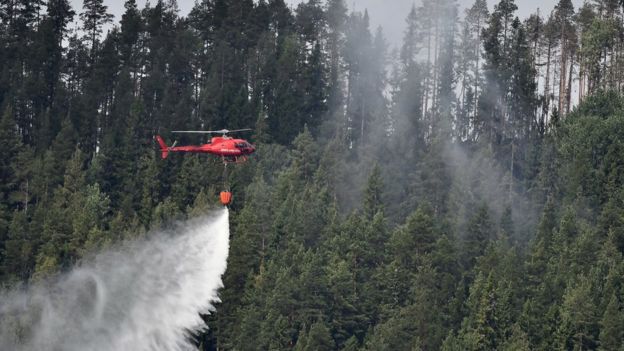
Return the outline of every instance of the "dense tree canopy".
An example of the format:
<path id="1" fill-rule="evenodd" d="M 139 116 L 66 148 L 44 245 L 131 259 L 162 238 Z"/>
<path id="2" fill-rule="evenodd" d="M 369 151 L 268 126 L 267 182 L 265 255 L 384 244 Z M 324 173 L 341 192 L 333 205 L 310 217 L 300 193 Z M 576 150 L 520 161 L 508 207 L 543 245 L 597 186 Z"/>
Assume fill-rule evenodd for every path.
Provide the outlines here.
<path id="1" fill-rule="evenodd" d="M 113 20 L 101 0 L 86 0 L 82 9 L 72 9 L 67 0 L 0 1 L 0 283 L 4 286 L 33 282 L 67 270 L 91 252 L 212 208 L 224 181 L 220 162 L 203 154 L 159 159 L 150 138 L 173 129 L 251 128 L 258 151 L 249 162 L 232 168 L 229 183 L 233 191 L 231 252 L 217 313 L 206 317 L 211 329 L 196 338 L 201 350 L 241 349 L 350 350 L 622 350 L 624 319 L 624 132 L 623 7 L 621 1 L 589 1 L 579 10 L 568 0 L 561 0 L 549 15 L 538 12 L 522 22 L 514 0 L 500 0 L 489 13 L 486 1 L 478 0 L 461 15 L 455 0 L 423 0 L 406 15 L 403 42 L 395 51 L 389 48 L 382 29 L 371 29 L 369 12 L 349 12 L 345 0 L 308 0 L 290 9 L 283 0 L 199 0 L 187 18 L 179 15 L 175 1 L 158 0 L 139 9 L 136 0 L 126 0 L 124 16 L 104 34 L 102 27 Z M 184 144 L 203 141 L 193 136 L 179 138 Z M 79 31 L 69 29 L 73 20 L 80 21 Z"/>

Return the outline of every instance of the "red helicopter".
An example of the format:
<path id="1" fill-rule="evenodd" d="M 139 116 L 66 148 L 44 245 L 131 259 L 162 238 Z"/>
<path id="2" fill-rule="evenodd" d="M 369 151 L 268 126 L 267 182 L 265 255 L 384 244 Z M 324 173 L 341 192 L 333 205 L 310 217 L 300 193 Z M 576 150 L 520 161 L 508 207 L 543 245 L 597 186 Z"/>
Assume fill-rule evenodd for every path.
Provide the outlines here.
<path id="1" fill-rule="evenodd" d="M 247 161 L 247 156 L 255 152 L 255 147 L 247 141 L 243 139 L 236 139 L 228 136 L 227 134 L 240 132 L 251 131 L 251 129 L 247 129 L 231 130 L 223 129 L 216 131 L 172 131 L 172 133 L 203 134 L 222 134 L 222 136 L 212 137 L 209 143 L 193 146 L 176 146 L 177 141 L 171 146 L 167 146 L 162 137 L 156 134 L 155 138 L 159 144 L 163 159 L 167 158 L 169 152 L 202 153 L 206 153 L 221 156 L 225 163 L 241 163 Z"/>
<path id="2" fill-rule="evenodd" d="M 209 143 L 200 145 L 180 146 L 176 146 L 177 141 L 171 146 L 167 146 L 163 139 L 160 135 L 156 135 L 155 138 L 160 147 L 162 159 L 166 159 L 170 152 L 195 153 L 206 153 L 215 155 L 221 157 L 224 163 L 224 186 L 226 190 L 222 191 L 220 195 L 221 202 L 224 206 L 228 206 L 232 200 L 232 195 L 227 186 L 227 165 L 230 163 L 242 163 L 247 161 L 247 156 L 255 152 L 255 147 L 246 140 L 233 138 L 227 135 L 233 133 L 251 131 L 251 129 L 245 129 L 231 130 L 223 129 L 215 131 L 172 131 L 172 133 L 201 134 L 221 134 L 221 136 L 212 137 Z"/>

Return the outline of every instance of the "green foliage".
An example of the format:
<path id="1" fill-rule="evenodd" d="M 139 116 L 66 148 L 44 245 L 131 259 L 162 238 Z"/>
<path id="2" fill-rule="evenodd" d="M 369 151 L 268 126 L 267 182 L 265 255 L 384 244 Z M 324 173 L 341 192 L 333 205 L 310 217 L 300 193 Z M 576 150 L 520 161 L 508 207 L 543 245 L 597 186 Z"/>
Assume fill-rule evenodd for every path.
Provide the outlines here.
<path id="1" fill-rule="evenodd" d="M 369 176 L 366 187 L 364 191 L 363 210 L 364 214 L 368 219 L 372 219 L 376 214 L 383 211 L 382 190 L 383 192 L 383 180 L 381 176 L 381 171 L 378 165 L 375 165 Z"/>
<path id="2" fill-rule="evenodd" d="M 556 335 L 559 349 L 592 349 L 596 348 L 598 339 L 598 317 L 595 303 L 591 296 L 592 293 L 589 281 L 586 277 L 580 277 L 576 286 L 572 285 L 567 288 L 564 294 L 561 309 L 561 321 Z"/>
<path id="3" fill-rule="evenodd" d="M 475 214 L 469 221 L 466 236 L 464 240 L 464 264 L 468 267 L 474 266 L 475 260 L 486 252 L 485 250 L 489 243 L 494 238 L 493 227 L 490 218 L 489 211 L 486 205 L 482 205 Z"/>
<path id="4" fill-rule="evenodd" d="M 20 147 L 20 140 L 16 131 L 16 125 L 13 117 L 13 113 L 11 108 L 8 105 L 3 112 L 0 121 L 0 185 L 0 193 L 2 197 L 2 203 L 6 202 L 8 196 L 11 190 L 15 187 L 14 180 L 15 179 L 14 170 L 12 166 Z"/>
<path id="5" fill-rule="evenodd" d="M 179 17 L 173 1 L 158 1 L 140 10 L 135 0 L 127 0 L 121 23 L 102 38 L 102 27 L 112 20 L 101 0 L 85 1 L 81 15 L 84 39 L 68 28 L 76 13 L 66 0 L 54 0 L 41 11 L 41 1 L 0 3 L 0 285 L 48 279 L 114 242 L 143 235 L 148 228 L 168 228 L 173 221 L 205 215 L 218 205 L 216 195 L 225 186 L 233 191 L 230 256 L 217 313 L 207 317 L 210 330 L 200 336 L 202 349 L 367 350 L 618 350 L 622 349 L 624 278 L 624 99 L 622 95 L 622 8 L 617 1 L 593 1 L 575 13 L 571 0 L 561 0 L 548 20 L 535 15 L 525 22 L 515 18 L 518 1 L 500 0 L 490 15 L 485 0 L 475 0 L 461 26 L 453 0 L 425 0 L 409 12 L 400 52 L 389 56 L 382 29 L 371 33 L 369 13 L 349 12 L 344 0 L 307 0 L 292 11 L 284 0 L 200 0 L 186 19 Z M 162 161 L 149 140 L 155 134 L 174 129 L 216 129 L 255 128 L 250 138 L 259 150 L 247 164 L 231 166 L 228 180 L 223 178 L 221 163 L 205 155 L 173 155 Z M 580 104 L 570 114 L 571 91 L 578 86 Z M 182 135 L 180 145 L 205 141 Z"/>
<path id="6" fill-rule="evenodd" d="M 318 321 L 311 325 L 309 332 L 306 337 L 299 342 L 305 342 L 305 346 L 301 347 L 300 350 L 303 351 L 327 350 L 327 351 L 335 349 L 334 341 L 331 337 L 330 332 L 326 325 L 322 321 Z"/>
<path id="7" fill-rule="evenodd" d="M 590 83 L 595 90 L 605 86 L 606 77 L 604 77 L 604 70 L 600 63 L 605 56 L 604 51 L 609 49 L 616 45 L 615 40 L 617 31 L 619 30 L 617 22 L 613 19 L 608 19 L 594 18 L 588 30 L 584 31 L 581 40 L 581 51 L 584 61 L 583 63 L 587 66 L 588 74 L 591 80 Z"/>
<path id="8" fill-rule="evenodd" d="M 620 303 L 615 295 L 612 295 L 600 323 L 601 329 L 599 338 L 600 350 L 620 350 L 622 345 L 624 325 L 624 321 L 621 309 Z"/>
<path id="9" fill-rule="evenodd" d="M 511 337 L 506 341 L 505 341 L 501 347 L 501 350 L 508 351 L 527 351 L 531 350 L 531 346 L 526 333 L 521 329 L 519 325 L 515 324 L 513 327 Z"/>
<path id="10" fill-rule="evenodd" d="M 9 234 L 4 244 L 5 248 L 3 255 L 4 259 L 3 271 L 9 281 L 17 280 L 22 281 L 27 279 L 32 273 L 34 266 L 34 258 L 36 242 L 31 234 L 25 211 L 14 212 L 12 220 L 8 229 Z"/>
<path id="11" fill-rule="evenodd" d="M 495 286 L 492 273 L 490 274 L 486 281 L 483 275 L 479 275 L 472 286 L 470 295 L 467 302 L 469 313 L 462 323 L 462 329 L 460 333 L 462 336 L 464 345 L 469 349 L 480 350 L 498 348 L 509 335 L 510 321 L 514 319 L 510 313 L 511 301 L 509 298 L 509 287 L 504 280 Z"/>

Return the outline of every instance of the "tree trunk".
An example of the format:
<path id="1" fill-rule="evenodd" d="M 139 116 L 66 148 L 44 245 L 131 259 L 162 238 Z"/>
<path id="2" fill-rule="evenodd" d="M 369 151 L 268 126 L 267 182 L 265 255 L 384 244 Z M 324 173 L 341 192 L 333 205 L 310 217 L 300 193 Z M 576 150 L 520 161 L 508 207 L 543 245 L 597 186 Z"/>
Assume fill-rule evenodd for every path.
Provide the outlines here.
<path id="1" fill-rule="evenodd" d="M 561 60 L 560 67 L 559 93 L 559 103 L 558 107 L 560 114 L 564 114 L 565 101 L 567 81 L 567 60 L 566 49 L 565 44 L 562 44 Z"/>
<path id="2" fill-rule="evenodd" d="M 481 32 L 481 21 L 482 19 L 480 14 L 477 18 L 476 48 L 475 49 L 476 59 L 475 74 L 474 109 L 474 113 L 473 118 L 476 119 L 478 115 L 479 93 L 480 71 L 481 42 L 480 38 Z"/>
<path id="3" fill-rule="evenodd" d="M 432 109 L 438 109 L 438 95 L 439 73 L 440 68 L 439 65 L 440 41 L 441 41 L 440 36 L 440 25 L 439 20 L 435 20 L 435 47 L 434 56 L 433 77 L 432 100 Z"/>
<path id="4" fill-rule="evenodd" d="M 552 49 L 552 46 L 549 42 L 547 53 L 547 60 L 546 73 L 544 91 L 544 100 L 543 113 L 542 119 L 545 120 L 549 114 L 550 96 L 550 77 Z"/>
<path id="5" fill-rule="evenodd" d="M 431 70 L 431 53 L 432 49 L 431 47 L 432 43 L 431 34 L 431 28 L 429 28 L 427 36 L 428 36 L 427 53 L 427 64 L 426 69 L 427 69 L 425 81 L 425 87 L 424 98 L 423 118 L 425 117 L 428 109 L 429 96 L 430 92 L 430 84 L 431 76 L 430 78 Z"/>
<path id="6" fill-rule="evenodd" d="M 509 204 L 511 205 L 513 202 L 513 190 L 514 170 L 514 165 L 515 149 L 515 145 L 513 140 L 512 138 L 511 149 L 511 156 L 510 173 L 510 177 L 509 192 L 508 197 L 509 195 Z"/>
<path id="7" fill-rule="evenodd" d="M 579 84 L 578 101 L 579 105 L 582 102 L 583 98 L 584 91 L 585 77 L 585 70 L 583 62 L 583 58 L 581 54 L 579 53 L 577 58 L 579 63 Z"/>
<path id="8" fill-rule="evenodd" d="M 570 111 L 571 106 L 571 94 L 572 86 L 574 61 L 573 58 L 574 54 L 571 53 L 570 58 L 569 70 L 567 87 L 566 96 L 566 113 L 567 115 Z"/>

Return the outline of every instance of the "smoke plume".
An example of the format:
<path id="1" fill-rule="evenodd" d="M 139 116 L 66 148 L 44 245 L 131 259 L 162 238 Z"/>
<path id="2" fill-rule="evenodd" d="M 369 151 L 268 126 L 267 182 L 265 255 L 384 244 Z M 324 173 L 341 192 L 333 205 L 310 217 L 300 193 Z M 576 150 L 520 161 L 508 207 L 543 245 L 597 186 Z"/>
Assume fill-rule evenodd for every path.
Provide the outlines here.
<path id="1" fill-rule="evenodd" d="M 214 310 L 213 303 L 218 301 L 217 290 L 222 287 L 221 277 L 225 270 L 229 244 L 228 211 L 223 210 L 209 217 L 179 225 L 175 230 L 168 233 L 154 233 L 147 239 L 124 244 L 118 248 L 101 253 L 67 273 L 51 281 L 0 294 L 0 350 L 102 350 L 195 350 L 189 336 L 207 327 L 199 314 Z"/>

